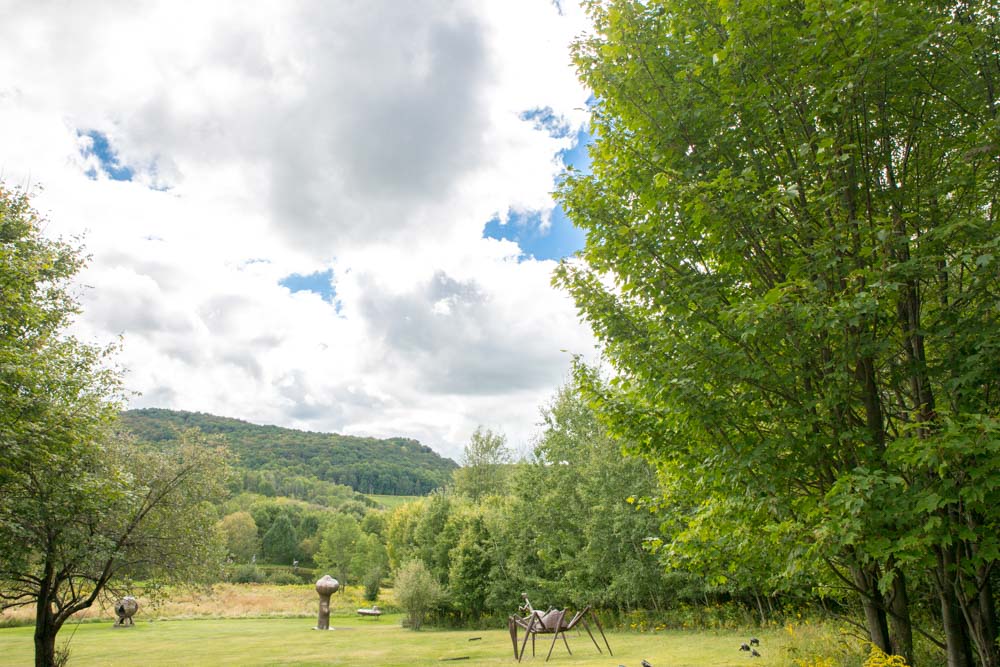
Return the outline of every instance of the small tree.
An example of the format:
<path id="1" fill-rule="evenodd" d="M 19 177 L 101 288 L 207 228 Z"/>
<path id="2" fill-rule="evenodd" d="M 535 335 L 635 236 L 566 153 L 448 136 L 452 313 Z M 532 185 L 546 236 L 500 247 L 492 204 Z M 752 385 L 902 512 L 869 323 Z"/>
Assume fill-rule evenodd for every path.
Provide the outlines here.
<path id="1" fill-rule="evenodd" d="M 131 440 L 113 429 L 122 400 L 118 372 L 105 363 L 110 350 L 85 345 L 66 334 L 67 323 L 79 309 L 67 286 L 84 261 L 77 247 L 43 237 L 41 220 L 31 208 L 26 195 L 0 187 L 0 494 L 0 610 L 30 604 L 35 605 L 35 665 L 56 665 L 55 638 L 70 616 L 91 606 L 104 591 L 115 592 L 114 581 L 127 576 L 185 580 L 218 563 L 208 502 L 222 493 L 221 454 L 199 446 L 182 445 L 162 454 L 137 448 Z"/>
<path id="2" fill-rule="evenodd" d="M 420 630 L 427 613 L 442 598 L 442 590 L 439 584 L 421 561 L 414 560 L 406 563 L 397 571 L 395 579 L 395 591 L 396 599 L 406 612 L 409 626 L 412 630 Z"/>

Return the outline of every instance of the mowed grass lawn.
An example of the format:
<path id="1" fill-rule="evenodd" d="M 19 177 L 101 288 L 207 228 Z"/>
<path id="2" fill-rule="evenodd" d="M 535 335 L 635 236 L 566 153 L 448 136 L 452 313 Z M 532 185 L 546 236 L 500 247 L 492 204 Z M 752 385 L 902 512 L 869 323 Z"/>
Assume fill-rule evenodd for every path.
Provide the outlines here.
<path id="1" fill-rule="evenodd" d="M 245 618 L 241 619 L 138 621 L 134 628 L 114 629 L 111 621 L 69 624 L 61 631 L 57 645 L 70 639 L 70 666 L 201 665 L 342 665 L 379 667 L 433 665 L 517 665 L 506 629 L 482 631 L 450 631 L 427 629 L 416 632 L 401 627 L 399 615 L 387 615 L 378 620 L 343 617 L 331 618 L 332 631 L 314 631 L 315 618 Z M 746 636 L 733 633 L 667 631 L 654 633 L 607 633 L 614 656 L 600 655 L 586 634 L 569 633 L 570 656 L 561 641 L 556 646 L 548 665 L 573 665 L 579 667 L 638 667 L 644 658 L 655 667 L 762 665 L 793 665 L 781 630 L 760 633 L 762 658 L 753 658 L 737 649 Z M 0 665 L 30 665 L 33 660 L 33 627 L 0 628 Z M 532 659 L 530 641 L 522 664 L 544 664 L 551 638 L 539 637 L 536 656 Z"/>

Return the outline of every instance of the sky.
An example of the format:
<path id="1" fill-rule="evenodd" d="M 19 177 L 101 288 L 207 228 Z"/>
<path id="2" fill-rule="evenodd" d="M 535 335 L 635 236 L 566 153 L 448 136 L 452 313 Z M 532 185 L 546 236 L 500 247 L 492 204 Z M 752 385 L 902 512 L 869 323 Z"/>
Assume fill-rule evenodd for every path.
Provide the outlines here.
<path id="1" fill-rule="evenodd" d="M 456 460 L 477 425 L 505 433 L 513 449 L 525 452 L 539 431 L 540 410 L 568 378 L 572 355 L 596 356 L 594 339 L 568 295 L 550 286 L 555 263 L 582 247 L 584 236 L 557 207 L 551 194 L 564 167 L 587 169 L 589 93 L 576 78 L 568 47 L 589 25 L 576 4 L 543 0 L 279 0 L 248 3 L 168 0 L 86 2 L 0 0 L 0 178 L 9 187 L 28 188 L 51 236 L 81 237 L 91 260 L 78 279 L 82 314 L 73 327 L 78 336 L 99 345 L 121 339 L 120 362 L 133 407 L 158 407 L 206 412 L 262 424 L 376 437 L 409 436 Z"/>

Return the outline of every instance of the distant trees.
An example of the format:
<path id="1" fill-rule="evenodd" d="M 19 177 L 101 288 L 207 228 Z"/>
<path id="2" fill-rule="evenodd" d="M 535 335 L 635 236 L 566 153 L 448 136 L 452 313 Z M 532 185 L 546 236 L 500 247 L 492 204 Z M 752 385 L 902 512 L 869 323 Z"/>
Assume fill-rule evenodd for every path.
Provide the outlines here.
<path id="1" fill-rule="evenodd" d="M 226 516 L 217 523 L 216 527 L 220 534 L 229 556 L 242 563 L 250 562 L 253 556 L 258 553 L 259 547 L 258 529 L 251 514 L 245 511 L 239 511 Z"/>
<path id="2" fill-rule="evenodd" d="M 223 489 L 222 454 L 206 446 L 191 447 L 183 440 L 162 454 L 141 449 L 113 429 L 121 395 L 116 371 L 107 367 L 107 351 L 80 343 L 65 332 L 69 319 L 78 309 L 67 285 L 84 261 L 77 247 L 42 236 L 41 223 L 24 194 L 0 188 L 0 483 L 0 608 L 31 604 L 36 608 L 35 664 L 48 667 L 60 661 L 54 645 L 58 631 L 73 614 L 90 606 L 122 577 L 188 579 L 220 563 L 213 535 L 210 501 L 220 500 Z"/>
<path id="3" fill-rule="evenodd" d="M 487 495 L 504 493 L 508 474 L 508 467 L 513 461 L 513 457 L 506 445 L 506 436 L 501 433 L 495 433 L 489 429 L 479 426 L 474 432 L 464 450 L 461 462 L 462 467 L 454 471 L 453 478 L 456 492 L 467 496 L 475 502 Z"/>
<path id="4" fill-rule="evenodd" d="M 288 517 L 282 514 L 275 519 L 261 540 L 262 551 L 265 559 L 271 563 L 291 565 L 299 554 L 299 540 L 295 529 Z"/>
<path id="5" fill-rule="evenodd" d="M 351 574 L 351 565 L 358 543 L 362 538 L 362 533 L 357 521 L 353 517 L 342 514 L 335 514 L 329 519 L 323 532 L 319 548 L 315 556 L 316 564 L 325 572 L 329 572 L 345 585 Z"/>
<path id="6" fill-rule="evenodd" d="M 647 498 L 657 495 L 656 471 L 641 459 L 627 458 L 575 392 L 569 387 L 562 389 L 544 413 L 545 426 L 530 460 L 507 466 L 503 493 L 481 495 L 478 503 L 468 495 L 440 493 L 400 507 L 389 515 L 386 536 L 391 565 L 398 568 L 413 560 L 421 562 L 447 596 L 441 607 L 458 619 L 470 620 L 485 614 L 506 614 L 518 606 L 521 592 L 552 605 L 594 605 L 623 610 L 660 607 L 677 592 L 667 590 L 663 562 L 645 547 L 648 539 L 658 534 L 661 518 L 628 502 L 628 497 Z"/>
<path id="7" fill-rule="evenodd" d="M 242 421 L 205 414 L 156 409 L 143 409 L 124 412 L 121 419 L 140 439 L 154 443 L 168 443 L 175 439 L 177 432 L 190 428 L 222 438 L 237 457 L 243 471 L 241 488 L 237 489 L 273 497 L 286 496 L 335 507 L 345 500 L 345 486 L 361 493 L 399 495 L 423 495 L 448 483 L 456 464 L 416 441 L 403 438 L 376 439 L 301 431 L 271 426 L 259 426 Z"/>

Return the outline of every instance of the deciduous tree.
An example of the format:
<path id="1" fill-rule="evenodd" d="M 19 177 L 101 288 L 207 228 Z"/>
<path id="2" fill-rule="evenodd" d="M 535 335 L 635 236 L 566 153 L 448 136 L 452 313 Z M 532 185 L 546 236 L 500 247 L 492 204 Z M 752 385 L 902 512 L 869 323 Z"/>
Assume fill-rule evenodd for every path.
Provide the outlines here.
<path id="1" fill-rule="evenodd" d="M 562 203 L 588 237 L 582 256 L 562 263 L 556 281 L 572 293 L 618 373 L 609 386 L 582 369 L 592 399 L 614 431 L 704 498 L 740 499 L 711 510 L 753 511 L 762 527 L 779 528 L 805 548 L 788 552 L 801 566 L 821 562 L 858 593 L 872 642 L 913 659 L 907 577 L 924 577 L 936 587 L 948 665 L 971 665 L 973 646 L 982 665 L 997 665 L 995 613 L 989 573 L 996 563 L 1000 365 L 997 347 L 1000 239 L 996 206 L 1000 185 L 998 100 L 1000 35 L 997 2 L 789 2 L 676 0 L 621 0 L 590 5 L 597 33 L 579 42 L 575 54 L 582 80 L 594 89 L 592 174 L 569 173 L 559 190 Z"/>
<path id="2" fill-rule="evenodd" d="M 222 489 L 220 455 L 208 447 L 179 445 L 166 454 L 142 450 L 113 429 L 121 398 L 117 371 L 108 365 L 108 351 L 78 342 L 65 329 L 77 306 L 68 284 L 83 262 L 79 249 L 70 244 L 47 239 L 25 195 L 0 188 L 0 608 L 31 604 L 36 607 L 35 662 L 42 667 L 57 664 L 55 641 L 60 628 L 73 614 L 91 606 L 105 590 L 115 591 L 115 582 L 130 576 L 183 580 L 219 563 L 213 547 L 212 514 L 205 501 L 217 498 Z"/>

